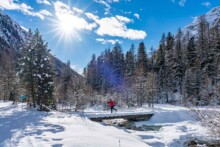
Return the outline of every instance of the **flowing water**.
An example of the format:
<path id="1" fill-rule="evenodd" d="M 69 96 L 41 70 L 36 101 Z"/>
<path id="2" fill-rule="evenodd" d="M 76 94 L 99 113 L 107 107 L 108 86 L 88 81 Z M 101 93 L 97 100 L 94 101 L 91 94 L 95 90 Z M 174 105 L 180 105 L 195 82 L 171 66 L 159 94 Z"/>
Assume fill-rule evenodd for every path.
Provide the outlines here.
<path id="1" fill-rule="evenodd" d="M 113 120 L 104 120 L 103 123 L 107 125 L 111 125 L 119 127 L 126 129 L 128 129 L 138 131 L 159 131 L 162 127 L 163 126 L 148 125 L 136 126 L 134 121 L 128 121 L 121 119 L 115 119 Z"/>

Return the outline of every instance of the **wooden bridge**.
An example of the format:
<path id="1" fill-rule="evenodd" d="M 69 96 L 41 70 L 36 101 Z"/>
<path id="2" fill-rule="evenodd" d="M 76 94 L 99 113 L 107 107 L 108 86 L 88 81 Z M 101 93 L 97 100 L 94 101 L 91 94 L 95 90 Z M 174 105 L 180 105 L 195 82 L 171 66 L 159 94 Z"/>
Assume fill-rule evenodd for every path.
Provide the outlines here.
<path id="1" fill-rule="evenodd" d="M 115 119 L 123 119 L 131 121 L 140 121 L 149 120 L 153 115 L 153 113 L 121 113 L 121 114 L 119 113 L 117 114 L 99 114 L 91 115 L 87 115 L 89 119 L 90 118 L 93 121 L 101 122 L 102 120 Z"/>

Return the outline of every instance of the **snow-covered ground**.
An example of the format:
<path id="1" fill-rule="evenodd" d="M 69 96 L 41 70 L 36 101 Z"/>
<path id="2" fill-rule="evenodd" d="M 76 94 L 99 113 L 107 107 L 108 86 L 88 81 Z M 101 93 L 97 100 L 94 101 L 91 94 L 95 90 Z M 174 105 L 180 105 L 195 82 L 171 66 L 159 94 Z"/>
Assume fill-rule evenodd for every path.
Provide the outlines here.
<path id="1" fill-rule="evenodd" d="M 173 147 L 178 147 L 183 146 L 183 143 L 191 139 L 196 138 L 207 138 L 209 134 L 208 133 L 207 129 L 202 126 L 202 125 L 197 119 L 194 113 L 187 108 L 181 106 L 177 106 L 161 104 L 156 104 L 153 110 L 149 108 L 142 108 L 134 109 L 120 110 L 116 113 L 119 115 L 123 114 L 132 113 L 132 112 L 136 114 L 141 113 L 154 113 L 154 116 L 148 121 L 143 121 L 134 123 L 136 127 L 146 126 L 161 127 L 161 129 L 154 131 L 144 131 L 126 130 L 132 135 L 138 137 L 145 142 L 146 142 L 147 145 L 155 147 L 166 147 L 164 146 Z M 110 111 L 106 111 L 100 110 L 97 108 L 93 109 L 88 109 L 84 112 L 90 116 L 101 115 L 101 116 L 106 114 L 109 115 Z M 199 108 L 202 109 L 204 108 Z"/>
<path id="2" fill-rule="evenodd" d="M 192 138 L 207 138 L 207 130 L 203 127 L 202 127 L 201 123 L 196 120 L 196 118 L 192 112 L 188 109 L 183 107 L 179 107 L 170 105 L 155 105 L 155 108 L 154 115 L 149 121 L 139 122 L 136 123 L 136 126 L 147 125 L 152 126 L 150 125 L 157 126 L 162 126 L 162 128 L 158 131 L 144 131 L 146 132 L 134 131 L 130 130 L 129 132 L 134 135 L 136 136 L 140 136 L 148 145 L 158 147 L 168 146 L 175 147 L 183 146 L 183 143 Z"/>
<path id="3" fill-rule="evenodd" d="M 16 146 L 23 147 L 46 147 L 50 146 L 57 147 L 118 147 L 132 147 L 136 146 L 140 147 L 148 146 L 141 139 L 126 132 L 126 131 L 118 129 L 112 126 L 105 126 L 99 123 L 93 122 L 87 118 L 80 115 L 76 113 L 67 114 L 58 112 L 52 112 L 48 113 L 44 112 L 40 112 L 23 109 L 21 108 L 21 104 L 18 106 L 12 106 L 10 102 L 0 102 L 0 146 L 7 147 L 12 147 Z"/>
<path id="4" fill-rule="evenodd" d="M 13 106 L 11 102 L 4 102 L 0 101 L 0 146 L 7 147 L 17 146 L 24 147 L 45 147 L 49 146 L 58 147 L 128 147 L 148 147 L 146 146 L 161 147 L 165 146 L 178 147 L 183 145 L 181 144 L 191 137 L 197 136 L 198 137 L 206 136 L 207 132 L 193 116 L 190 111 L 186 108 L 168 105 L 155 105 L 154 113 L 155 114 L 150 121 L 137 122 L 135 126 L 150 125 L 163 126 L 159 131 L 138 131 L 122 129 L 113 126 L 105 125 L 101 123 L 93 122 L 86 117 L 87 114 L 92 114 L 104 113 L 105 111 L 87 109 L 85 113 L 72 113 L 50 112 L 48 113 L 25 109 L 25 105 L 20 104 L 17 106 Z M 149 113 L 149 109 L 143 108 L 139 109 L 122 111 L 121 109 L 116 113 L 135 112 L 141 112 L 145 111 Z"/>

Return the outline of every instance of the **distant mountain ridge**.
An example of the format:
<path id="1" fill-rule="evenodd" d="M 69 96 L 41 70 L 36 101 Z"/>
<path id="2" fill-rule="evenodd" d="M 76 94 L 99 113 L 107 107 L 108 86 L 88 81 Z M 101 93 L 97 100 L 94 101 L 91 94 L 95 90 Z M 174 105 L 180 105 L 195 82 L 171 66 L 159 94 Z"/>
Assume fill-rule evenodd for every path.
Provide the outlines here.
<path id="1" fill-rule="evenodd" d="M 204 16 L 206 20 L 209 24 L 209 27 L 212 28 L 215 26 L 220 25 L 220 6 L 216 7 L 212 9 L 208 12 L 205 14 L 204 15 Z M 184 28 L 182 30 L 184 35 L 188 34 L 187 33 L 188 31 L 191 36 L 195 36 L 197 39 L 198 35 L 199 21 L 199 17 L 196 17 L 193 21 L 193 22 L 188 25 Z"/>
<path id="2" fill-rule="evenodd" d="M 13 49 L 17 51 L 18 51 L 20 47 L 21 47 L 25 40 L 27 35 L 27 32 L 18 24 L 12 20 L 9 16 L 5 14 L 1 11 L 0 12 L 0 39 L 1 43 L 0 45 L 0 49 Z"/>

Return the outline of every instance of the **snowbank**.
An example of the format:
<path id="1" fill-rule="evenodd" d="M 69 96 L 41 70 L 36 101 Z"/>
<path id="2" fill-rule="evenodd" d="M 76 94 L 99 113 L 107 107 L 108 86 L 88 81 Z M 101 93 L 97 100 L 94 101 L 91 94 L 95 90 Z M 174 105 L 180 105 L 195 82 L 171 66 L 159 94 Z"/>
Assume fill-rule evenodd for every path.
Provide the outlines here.
<path id="1" fill-rule="evenodd" d="M 192 122 L 196 121 L 196 118 L 194 114 L 187 108 L 162 104 L 164 105 L 155 105 L 154 108 L 154 115 L 149 121 L 141 122 L 136 123 L 137 126 L 139 126 L 143 124 L 146 125 L 168 125 L 174 123 L 184 122 L 185 121 Z"/>
<path id="2" fill-rule="evenodd" d="M 93 122 L 87 118 L 77 113 L 67 114 L 56 112 L 45 113 L 32 110 L 26 110 L 24 105 L 20 104 L 17 106 L 12 106 L 10 102 L 0 102 L 0 146 L 9 147 L 13 146 L 28 147 L 49 147 L 47 146 L 60 147 L 60 146 L 67 147 L 73 146 L 80 147 L 115 147 L 119 146 L 124 147 L 132 147 L 136 146 L 141 147 L 149 146 L 138 137 L 134 136 L 123 130 L 116 128 L 112 126 L 105 126 L 99 123 Z"/>
<path id="3" fill-rule="evenodd" d="M 176 147 L 183 146 L 183 143 L 187 141 L 192 138 L 207 138 L 208 135 L 206 130 L 199 121 L 197 121 L 195 114 L 190 110 L 187 108 L 181 106 L 177 106 L 161 104 L 156 104 L 153 110 L 149 108 L 145 107 L 146 108 L 132 109 L 132 108 L 125 110 L 120 110 L 115 114 L 111 114 L 114 115 L 120 115 L 128 113 L 134 113 L 132 114 L 141 113 L 150 113 L 153 111 L 154 115 L 153 116 L 149 121 L 143 121 L 134 123 L 136 127 L 148 126 L 161 127 L 161 129 L 156 131 L 140 131 L 128 130 L 131 134 L 138 137 L 145 142 L 146 142 L 147 145 L 155 147 L 162 147 L 167 146 Z M 106 110 L 90 108 L 90 109 L 85 110 L 85 113 L 89 116 L 102 116 L 107 114 L 110 115 L 110 110 Z"/>
<path id="4" fill-rule="evenodd" d="M 207 132 L 206 128 L 202 127 L 201 123 L 197 121 L 195 115 L 189 109 L 182 107 L 175 106 L 169 105 L 155 105 L 154 110 L 154 116 L 148 121 L 137 122 L 135 126 L 140 127 L 144 125 L 149 126 L 162 126 L 160 130 L 158 131 L 149 131 L 145 132 L 135 131 L 130 130 L 130 133 L 136 136 L 138 136 L 142 138 L 148 145 L 157 147 L 158 146 L 169 146 L 176 147 L 183 146 L 183 143 L 187 141 L 192 138 L 198 138 L 205 137 L 207 136 Z"/>

